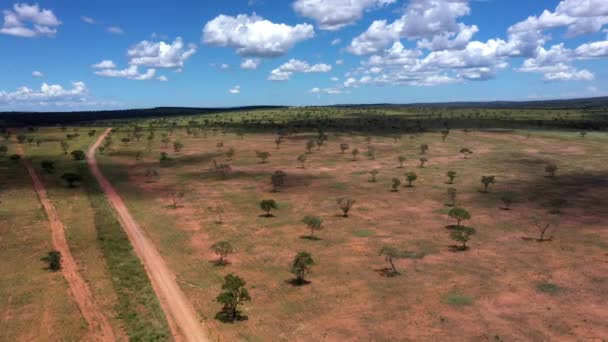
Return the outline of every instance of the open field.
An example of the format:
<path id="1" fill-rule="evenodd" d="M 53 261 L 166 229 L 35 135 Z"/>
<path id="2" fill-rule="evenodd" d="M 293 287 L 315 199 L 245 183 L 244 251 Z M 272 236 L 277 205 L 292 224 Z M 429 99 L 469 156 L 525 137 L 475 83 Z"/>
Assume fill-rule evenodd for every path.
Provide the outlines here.
<path id="1" fill-rule="evenodd" d="M 83 160 L 75 161 L 70 151 L 85 151 L 108 126 L 114 130 L 96 154 L 99 166 L 161 256 L 212 340 L 279 341 L 296 340 L 361 341 L 446 340 L 458 336 L 464 340 L 562 340 L 599 339 L 608 336 L 608 205 L 607 133 L 582 128 L 605 125 L 603 117 L 576 110 L 369 108 L 303 108 L 269 109 L 191 116 L 97 122 L 84 126 L 41 128 L 14 132 L 27 137 L 21 145 L 42 179 L 66 229 L 67 240 L 79 270 L 108 319 L 118 340 L 171 340 L 171 330 L 143 266 L 107 200 Z M 60 274 L 47 271 L 41 259 L 51 248 L 50 229 L 22 164 L 1 157 L 3 176 L 0 213 L 0 241 L 4 260 L 26 260 L 37 269 L 12 261 L 3 266 L 8 277 L 1 282 L 3 339 L 29 340 L 30 327 L 36 321 L 45 340 L 83 340 L 90 333 Z M 216 301 L 226 274 L 242 276 L 252 298 L 241 307 L 243 319 L 227 324 L 216 318 L 222 306 Z M 456 190 L 455 204 L 472 215 L 462 224 L 476 229 L 464 250 L 451 237 L 458 225 L 450 213 L 449 187 Z M 295 254 L 307 250 L 315 261 L 306 283 L 298 285 L 289 269 Z M 225 266 L 219 266 L 211 245 L 226 240 L 235 248 Z M 323 220 L 322 228 L 312 234 L 302 219 L 312 214 Z M 345 197 L 356 201 L 348 217 L 343 217 L 336 200 Z M 262 199 L 274 199 L 278 205 L 269 218 L 259 206 Z M 65 171 L 84 177 L 71 189 L 61 177 Z M 286 173 L 285 184 L 273 187 L 270 176 L 278 170 Z M 480 179 L 492 174 L 496 181 L 486 193 Z M 393 250 L 395 274 L 381 250 Z M 55 170 L 49 174 L 40 166 L 43 160 L 54 161 Z M 6 139 L 7 157 L 14 153 L 14 143 Z M 415 172 L 418 178 L 408 187 L 407 172 Z M 541 243 L 538 227 L 550 227 Z M 453 184 L 448 183 L 447 171 L 457 172 Z M 558 166 L 553 178 L 545 168 L 550 165 Z M 474 152 L 467 158 L 460 152 L 464 147 Z M 402 182 L 392 192 L 394 178 Z M 270 153 L 263 163 L 259 152 Z M 512 202 L 506 211 L 503 198 Z M 68 143 L 64 154 L 60 141 Z M 221 223 L 216 207 L 222 207 Z"/>
<path id="2" fill-rule="evenodd" d="M 444 143 L 439 132 L 403 134 L 399 140 L 392 134 L 328 134 L 328 141 L 318 150 L 314 146 L 302 170 L 296 158 L 305 152 L 305 142 L 318 136 L 304 129 L 299 133 L 286 135 L 278 150 L 273 133 L 222 133 L 222 128 L 201 131 L 187 126 L 188 118 L 182 118 L 185 128 L 157 128 L 149 150 L 145 137 L 137 142 L 128 128 L 113 134 L 110 151 L 99 157 L 101 167 L 176 274 L 179 282 L 213 333 L 227 340 L 415 340 L 446 339 L 456 335 L 464 339 L 529 340 L 607 337 L 608 238 L 606 229 L 608 188 L 605 149 L 608 138 L 604 133 L 590 133 L 583 137 L 576 132 L 487 130 L 451 131 Z M 225 274 L 234 273 L 246 279 L 253 300 L 243 307 L 248 320 L 226 325 L 213 318 L 221 306 L 215 300 Z M 473 216 L 466 224 L 477 230 L 465 252 L 453 249 L 449 226 L 456 223 L 447 216 L 449 209 L 446 191 L 450 187 L 457 189 L 457 206 L 467 209 Z M 292 286 L 289 265 L 296 252 L 309 251 L 316 261 L 307 286 Z M 378 252 L 386 244 L 418 253 L 420 258 L 395 260 L 400 276 L 386 277 L 388 264 Z M 228 257 L 230 264 L 219 268 L 210 246 L 223 239 L 232 243 L 236 252 Z M 306 214 L 322 217 L 324 229 L 315 233 L 319 240 L 304 239 L 310 233 L 301 221 Z M 404 172 L 413 171 L 419 175 L 413 186 L 390 192 L 392 178 L 399 177 L 405 185 Z M 536 222 L 556 225 L 552 241 L 537 242 Z M 335 199 L 345 197 L 357 200 L 349 218 L 342 218 Z M 271 218 L 262 217 L 258 201 L 273 198 L 279 207 Z M 269 175 L 278 169 L 287 173 L 286 184 L 273 193 Z M 549 204 L 554 198 L 568 201 L 561 214 L 551 214 Z M 486 195 L 480 180 L 483 175 L 496 175 L 496 182 Z M 231 170 L 224 178 L 213 169 L 213 161 L 231 166 Z M 425 168 L 419 167 L 419 145 L 429 145 Z M 208 208 L 221 204 L 225 211 L 222 225 Z M 509 192 L 514 200 L 511 210 L 502 210 L 501 197 Z M 545 167 L 550 164 L 559 165 L 556 178 L 546 177 Z M 232 123 L 247 116 L 224 114 L 220 120 Z M 255 151 L 271 152 L 267 163 L 260 163 Z M 446 185 L 448 169 L 458 172 L 453 185 Z M 475 153 L 467 160 L 459 152 L 464 146 Z M 173 209 L 171 193 L 184 194 Z M 180 152 L 173 151 L 172 144 L 179 140 L 184 146 Z M 365 155 L 369 145 L 374 147 L 375 160 Z M 355 147 L 362 151 L 355 162 L 350 152 Z M 377 182 L 369 182 L 371 170 L 378 170 Z M 159 162 L 159 152 L 167 152 L 169 161 Z M 340 152 L 342 142 L 351 146 L 345 155 Z M 407 157 L 403 170 L 399 167 L 399 155 Z M 231 146 L 236 150 L 232 159 L 225 156 Z M 160 142 L 164 132 L 168 140 Z"/>

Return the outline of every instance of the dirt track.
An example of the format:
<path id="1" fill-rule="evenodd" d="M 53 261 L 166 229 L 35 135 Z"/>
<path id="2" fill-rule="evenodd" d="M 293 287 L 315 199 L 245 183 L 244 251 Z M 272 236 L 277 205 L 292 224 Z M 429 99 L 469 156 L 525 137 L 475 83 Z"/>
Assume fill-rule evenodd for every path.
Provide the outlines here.
<path id="1" fill-rule="evenodd" d="M 139 225 L 131 215 L 121 198 L 110 183 L 101 172 L 94 157 L 99 146 L 112 129 L 108 129 L 90 148 L 87 153 L 87 160 L 92 173 L 99 183 L 111 204 L 117 213 L 120 221 L 128 236 L 138 256 L 143 263 L 172 330 L 173 335 L 176 340 L 197 341 L 208 341 L 207 335 L 195 310 L 175 281 L 175 277 L 153 245 L 144 234 Z"/>
<path id="2" fill-rule="evenodd" d="M 32 180 L 34 188 L 47 215 L 51 227 L 53 248 L 61 253 L 62 259 L 62 273 L 68 284 L 72 295 L 88 325 L 90 330 L 90 339 L 96 341 L 115 341 L 116 339 L 108 320 L 103 313 L 95 301 L 91 292 L 83 278 L 79 275 L 77 265 L 70 251 L 68 243 L 65 236 L 65 228 L 54 206 L 48 197 L 44 184 L 35 171 L 30 161 L 25 156 L 23 148 L 17 144 L 17 151 L 22 157 L 21 161 L 26 168 Z"/>

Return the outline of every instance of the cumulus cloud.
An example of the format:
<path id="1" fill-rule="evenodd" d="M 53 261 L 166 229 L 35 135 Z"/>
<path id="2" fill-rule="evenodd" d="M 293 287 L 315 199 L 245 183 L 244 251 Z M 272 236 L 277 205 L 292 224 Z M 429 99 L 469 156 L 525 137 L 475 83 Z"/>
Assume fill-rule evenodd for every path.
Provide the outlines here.
<path id="1" fill-rule="evenodd" d="M 111 26 L 107 28 L 107 31 L 110 33 L 120 35 L 124 34 L 124 30 L 121 28 L 117 26 Z"/>
<path id="2" fill-rule="evenodd" d="M 294 9 L 299 15 L 310 18 L 316 21 L 320 29 L 324 30 L 335 31 L 352 24 L 361 19 L 365 11 L 395 3 L 397 0 L 296 0 L 293 4 Z"/>
<path id="3" fill-rule="evenodd" d="M 470 14 L 470 8 L 467 0 L 412 0 L 406 8 L 402 17 L 389 24 L 387 20 L 375 20 L 366 31 L 353 39 L 347 50 L 356 55 L 366 55 L 376 53 L 393 43 L 403 38 L 410 39 L 430 39 L 437 35 L 457 35 L 464 29 L 471 31 L 470 27 L 457 23 L 457 18 Z"/>
<path id="4" fill-rule="evenodd" d="M 140 73 L 137 65 L 132 65 L 124 69 L 104 69 L 93 72 L 99 76 L 106 77 L 119 78 L 123 78 L 133 80 L 148 80 L 153 79 L 156 73 L 156 69 L 152 68 L 148 69 L 145 73 Z"/>
<path id="5" fill-rule="evenodd" d="M 158 76 L 156 79 L 159 81 L 163 82 L 167 82 L 168 80 L 168 78 L 166 76 L 162 75 Z"/>
<path id="6" fill-rule="evenodd" d="M 86 16 L 81 16 L 81 20 L 86 23 L 89 24 L 95 24 L 95 20 L 93 18 Z"/>
<path id="7" fill-rule="evenodd" d="M 593 58 L 608 57 L 608 40 L 602 41 L 583 44 L 575 50 L 576 56 L 583 59 Z"/>
<path id="8" fill-rule="evenodd" d="M 234 48 L 239 55 L 250 57 L 275 57 L 283 55 L 301 41 L 309 39 L 314 36 L 314 28 L 308 24 L 300 24 L 292 26 L 274 23 L 254 14 L 250 16 L 242 14 L 235 17 L 224 15 L 220 15 L 207 23 L 203 29 L 203 34 L 202 41 L 207 44 L 217 46 Z"/>
<path id="9" fill-rule="evenodd" d="M 272 70 L 268 78 L 269 80 L 276 81 L 285 81 L 289 80 L 294 73 L 326 73 L 332 71 L 332 66 L 327 64 L 319 64 L 311 65 L 307 62 L 295 59 L 292 59 L 285 63 L 278 68 Z"/>
<path id="10" fill-rule="evenodd" d="M 309 92 L 314 94 L 318 94 L 323 93 L 332 95 L 336 94 L 340 94 L 343 92 L 342 89 L 336 88 L 324 88 L 314 87 L 316 88 L 312 88 Z"/>
<path id="11" fill-rule="evenodd" d="M 92 65 L 93 68 L 98 69 L 109 69 L 116 68 L 116 67 L 115 63 L 111 60 L 104 60 L 96 64 Z"/>
<path id="12" fill-rule="evenodd" d="M 229 93 L 232 94 L 239 94 L 241 90 L 239 89 L 241 89 L 239 85 L 234 86 L 233 88 L 229 89 Z"/>
<path id="13" fill-rule="evenodd" d="M 190 44 L 186 47 L 181 37 L 177 37 L 172 43 L 167 43 L 163 41 L 155 42 L 144 40 L 130 48 L 127 52 L 129 59 L 129 64 L 134 65 L 161 68 L 182 68 L 186 60 L 196 53 L 196 45 Z"/>
<path id="14" fill-rule="evenodd" d="M 261 60 L 257 58 L 252 58 L 254 59 L 244 59 L 241 63 L 240 68 L 246 70 L 256 70 L 261 63 Z"/>
<path id="15" fill-rule="evenodd" d="M 339 38 L 335 38 L 337 39 L 333 39 L 331 42 L 331 45 L 334 46 L 339 44 L 343 41 Z"/>
<path id="16" fill-rule="evenodd" d="M 42 72 L 38 71 L 33 71 L 32 74 L 33 77 L 41 78 L 45 76 L 44 75 Z"/>
<path id="17" fill-rule="evenodd" d="M 3 25 L 0 29 L 0 33 L 14 36 L 30 38 L 37 37 L 53 37 L 57 32 L 57 27 L 62 24 L 55 15 L 52 10 L 45 9 L 41 9 L 38 4 L 30 5 L 23 3 L 19 4 L 14 4 L 12 9 L 3 10 L 4 20 Z"/>
<path id="18" fill-rule="evenodd" d="M 86 99 L 89 92 L 84 82 L 72 82 L 72 89 L 67 89 L 58 84 L 52 85 L 45 83 L 42 84 L 39 90 L 32 89 L 27 87 L 21 87 L 12 92 L 0 91 L 0 104 L 5 105 L 33 104 L 54 103 L 68 101 L 80 101 Z"/>

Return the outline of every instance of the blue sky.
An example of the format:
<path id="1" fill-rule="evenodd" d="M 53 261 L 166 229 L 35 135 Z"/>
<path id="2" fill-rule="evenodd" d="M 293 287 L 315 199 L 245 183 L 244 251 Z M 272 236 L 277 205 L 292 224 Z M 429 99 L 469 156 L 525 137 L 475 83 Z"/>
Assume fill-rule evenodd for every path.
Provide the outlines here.
<path id="1" fill-rule="evenodd" d="M 608 0 L 484 0 L 274 0 L 184 1 L 136 0 L 15 2 L 0 0 L 0 52 L 0 110 L 66 110 L 174 106 L 315 105 L 342 103 L 394 103 L 487 100 L 520 100 L 596 96 L 605 95 L 608 90 Z"/>

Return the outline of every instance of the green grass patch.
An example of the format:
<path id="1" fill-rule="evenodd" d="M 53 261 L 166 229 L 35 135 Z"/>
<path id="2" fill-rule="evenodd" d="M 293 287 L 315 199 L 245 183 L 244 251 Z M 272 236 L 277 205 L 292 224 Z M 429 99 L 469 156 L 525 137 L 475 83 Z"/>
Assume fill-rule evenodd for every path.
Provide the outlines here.
<path id="1" fill-rule="evenodd" d="M 537 291 L 548 294 L 552 295 L 556 295 L 560 293 L 562 290 L 562 288 L 555 284 L 548 282 L 541 282 L 536 285 L 536 287 Z"/>
<path id="2" fill-rule="evenodd" d="M 333 183 L 329 185 L 329 188 L 336 190 L 346 190 L 348 189 L 348 185 L 345 183 L 341 183 L 337 182 L 339 183 Z"/>
<path id="3" fill-rule="evenodd" d="M 473 304 L 474 302 L 474 298 L 470 296 L 462 294 L 450 294 L 445 297 L 444 302 L 445 303 L 449 305 L 458 307 L 463 306 L 468 306 Z"/>
<path id="4" fill-rule="evenodd" d="M 118 316 L 125 324 L 125 330 L 130 340 L 139 341 L 161 341 L 171 339 L 166 319 L 143 266 L 135 253 L 129 240 L 96 181 L 90 178 L 85 182 L 88 196 L 94 211 L 94 218 L 100 247 L 107 261 L 108 269 L 112 276 L 112 282 L 118 297 L 118 303 L 116 309 Z"/>
<path id="5" fill-rule="evenodd" d="M 353 233 L 355 236 L 363 238 L 372 236 L 373 234 L 374 236 L 374 232 L 370 230 L 364 229 L 360 230 L 358 230 Z"/>

